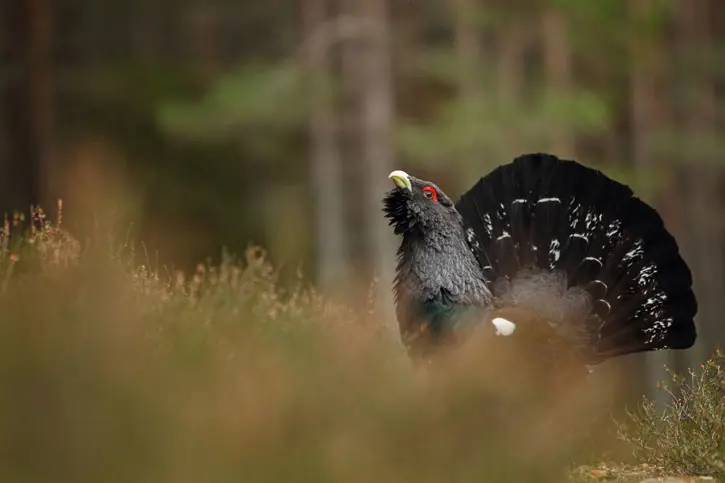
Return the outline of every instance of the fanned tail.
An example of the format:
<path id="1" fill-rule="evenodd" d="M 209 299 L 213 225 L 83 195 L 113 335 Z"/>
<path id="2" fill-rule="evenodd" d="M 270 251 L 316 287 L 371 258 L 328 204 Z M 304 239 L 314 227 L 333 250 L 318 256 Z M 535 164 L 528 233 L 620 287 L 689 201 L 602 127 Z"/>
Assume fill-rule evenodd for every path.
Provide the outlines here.
<path id="1" fill-rule="evenodd" d="M 690 270 L 680 255 L 676 243 L 655 210 L 634 196 L 630 188 L 576 162 L 545 154 L 528 154 L 520 157 L 485 176 L 460 198 L 456 205 L 468 227 L 470 236 L 485 274 L 497 297 L 512 304 L 535 309 L 554 324 L 574 325 L 580 336 L 581 349 L 591 364 L 623 354 L 661 349 L 683 349 L 693 345 L 697 335 L 693 320 L 697 310 Z"/>

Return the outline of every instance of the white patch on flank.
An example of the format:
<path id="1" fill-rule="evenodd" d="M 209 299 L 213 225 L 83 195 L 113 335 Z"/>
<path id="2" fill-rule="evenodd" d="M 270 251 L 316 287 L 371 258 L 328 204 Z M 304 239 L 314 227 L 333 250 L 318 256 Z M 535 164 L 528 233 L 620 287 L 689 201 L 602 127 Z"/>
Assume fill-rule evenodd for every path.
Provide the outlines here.
<path id="1" fill-rule="evenodd" d="M 492 322 L 495 327 L 496 331 L 496 335 L 509 336 L 513 334 L 517 326 L 512 322 L 508 320 L 503 318 L 497 317 L 492 320 Z"/>
<path id="2" fill-rule="evenodd" d="M 542 198 L 537 201 L 537 203 L 541 203 L 552 202 L 561 203 L 561 202 L 560 198 L 552 197 L 548 197 L 550 198 Z"/>
<path id="3" fill-rule="evenodd" d="M 513 200 L 512 204 L 515 204 L 526 203 L 527 200 L 522 198 L 518 199 Z"/>

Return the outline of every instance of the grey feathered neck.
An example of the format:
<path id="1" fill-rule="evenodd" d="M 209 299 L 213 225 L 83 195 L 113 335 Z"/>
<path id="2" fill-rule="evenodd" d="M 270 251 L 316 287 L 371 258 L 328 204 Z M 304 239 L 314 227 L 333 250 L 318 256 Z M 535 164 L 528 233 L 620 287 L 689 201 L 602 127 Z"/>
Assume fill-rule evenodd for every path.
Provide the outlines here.
<path id="1" fill-rule="evenodd" d="M 402 189 L 393 189 L 384 199 L 384 211 L 396 233 L 401 235 L 395 285 L 396 298 L 412 294 L 421 301 L 428 301 L 440 296 L 442 291 L 453 302 L 464 305 L 474 305 L 490 301 L 491 295 L 485 284 L 481 267 L 466 236 L 461 216 L 452 205 L 443 200 L 440 205 L 432 205 L 429 200 L 419 199 Z"/>

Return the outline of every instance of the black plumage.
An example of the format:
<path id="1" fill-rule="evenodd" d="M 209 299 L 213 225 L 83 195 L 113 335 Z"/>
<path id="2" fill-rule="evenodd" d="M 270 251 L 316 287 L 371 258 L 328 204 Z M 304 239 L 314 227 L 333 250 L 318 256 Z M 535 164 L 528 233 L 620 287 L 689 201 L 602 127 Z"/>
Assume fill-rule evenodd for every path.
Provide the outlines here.
<path id="1" fill-rule="evenodd" d="M 444 346 L 459 345 L 475 327 L 489 323 L 497 310 L 523 310 L 559 336 L 590 365 L 623 354 L 662 349 L 680 349 L 692 346 L 697 335 L 693 319 L 697 311 L 691 273 L 657 212 L 632 194 L 630 188 L 576 162 L 545 154 L 530 154 L 519 157 L 482 178 L 454 204 L 435 184 L 413 178 L 402 172 L 390 173 L 397 186 L 384 198 L 384 213 L 401 239 L 394 287 L 400 334 L 411 356 L 429 355 Z"/>

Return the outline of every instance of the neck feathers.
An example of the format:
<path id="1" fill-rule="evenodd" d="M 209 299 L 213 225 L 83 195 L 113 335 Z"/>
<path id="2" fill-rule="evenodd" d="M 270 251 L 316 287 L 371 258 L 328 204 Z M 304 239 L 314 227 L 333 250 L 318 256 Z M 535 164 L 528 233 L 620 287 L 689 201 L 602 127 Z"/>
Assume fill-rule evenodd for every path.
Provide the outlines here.
<path id="1" fill-rule="evenodd" d="M 422 302 L 438 298 L 442 294 L 449 298 L 453 303 L 465 305 L 485 305 L 491 300 L 491 294 L 485 283 L 481 267 L 464 234 L 462 224 L 446 232 L 429 232 L 421 236 L 412 233 L 404 235 L 398 253 L 399 257 L 395 287 L 397 296 L 401 297 L 401 292 L 406 292 Z"/>

